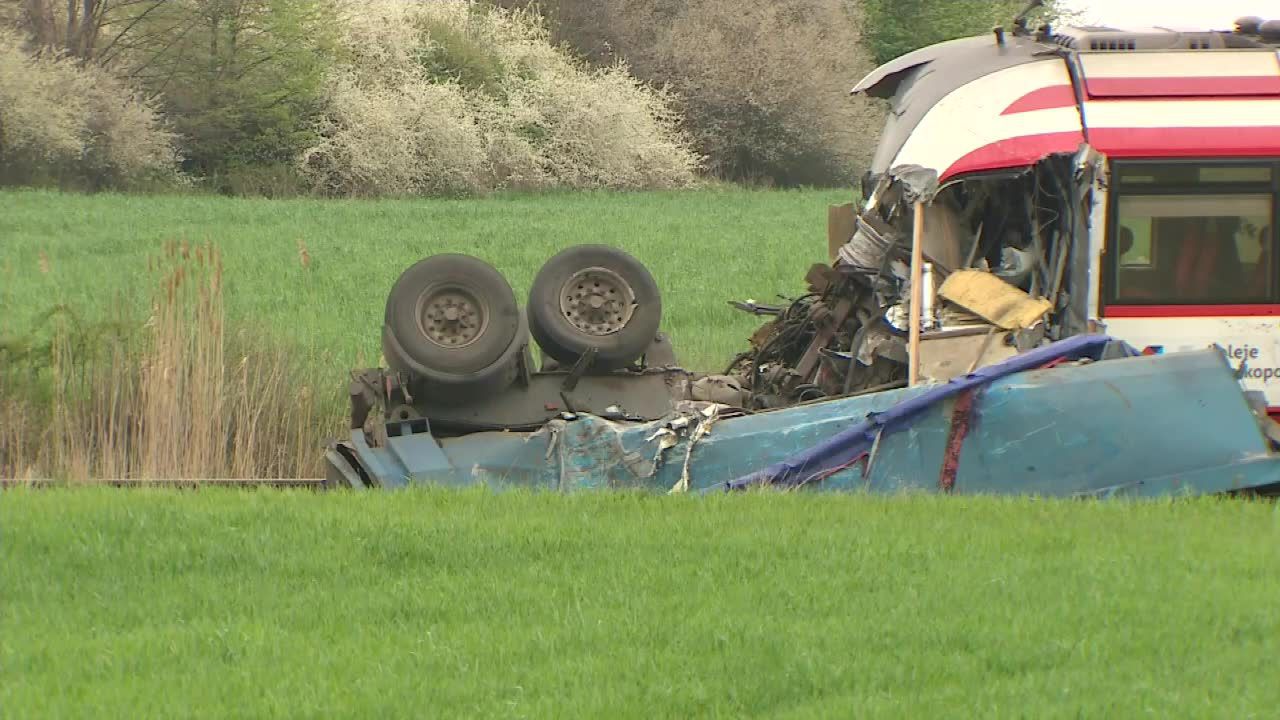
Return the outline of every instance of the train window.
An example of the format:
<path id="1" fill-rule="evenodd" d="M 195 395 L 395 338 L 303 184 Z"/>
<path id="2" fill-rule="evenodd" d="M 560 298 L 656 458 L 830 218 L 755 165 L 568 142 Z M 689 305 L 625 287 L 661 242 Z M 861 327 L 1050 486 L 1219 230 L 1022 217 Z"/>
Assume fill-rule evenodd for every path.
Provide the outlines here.
<path id="1" fill-rule="evenodd" d="M 1272 166 L 1202 166 L 1189 164 L 1124 167 L 1117 173 L 1120 183 L 1113 198 L 1111 296 L 1117 304 L 1234 304 L 1272 301 L 1277 293 L 1277 267 L 1274 255 L 1276 199 Z"/>

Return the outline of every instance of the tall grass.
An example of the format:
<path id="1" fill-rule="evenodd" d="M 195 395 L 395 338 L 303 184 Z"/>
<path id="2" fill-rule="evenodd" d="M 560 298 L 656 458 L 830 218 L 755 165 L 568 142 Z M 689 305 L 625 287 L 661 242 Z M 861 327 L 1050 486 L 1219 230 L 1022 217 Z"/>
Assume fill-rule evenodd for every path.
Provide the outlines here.
<path id="1" fill-rule="evenodd" d="M 726 300 L 752 298 L 763 303 L 804 292 L 804 271 L 826 258 L 826 205 L 850 201 L 848 191 L 748 191 L 726 187 L 714 190 L 652 193 L 547 193 L 460 200 L 272 200 L 2 191 L 0 199 L 0 298 L 11 298 L 0 318 L 0 336 L 7 321 L 18 334 L 29 334 L 52 297 L 79 309 L 106 306 L 118 291 L 132 304 L 146 304 L 142 290 L 156 282 L 147 272 L 148 259 L 169 239 L 216 240 L 225 264 L 224 293 L 228 326 L 261 329 L 294 351 L 307 370 L 303 378 L 320 392 L 322 402 L 340 405 L 349 369 L 376 362 L 385 296 L 402 271 L 428 254 L 466 252 L 491 263 L 508 278 L 522 304 L 536 270 L 553 254 L 575 243 L 603 243 L 624 249 L 649 267 L 663 295 L 662 330 L 671 336 L 681 363 L 696 370 L 723 370 L 761 321 L 727 306 Z M 308 262 L 302 262 L 298 242 L 306 243 Z"/>
<path id="2" fill-rule="evenodd" d="M 663 294 L 663 329 L 673 340 L 681 364 L 695 370 L 721 370 L 741 348 L 761 319 L 731 309 L 725 300 L 749 298 L 765 301 L 802 292 L 804 271 L 826 256 L 826 205 L 849 200 L 847 191 L 754 191 L 724 189 L 655 193 L 558 193 L 461 200 L 261 200 L 15 191 L 0 194 L 0 475 L 74 476 L 164 473 L 159 462 L 141 463 L 148 435 L 170 428 L 181 443 L 164 463 L 202 465 L 195 438 L 180 434 L 217 405 L 236 436 L 208 474 L 229 473 L 250 464 L 262 475 L 315 476 L 324 440 L 342 429 L 349 370 L 378 364 L 379 330 L 387 291 L 402 271 L 426 255 L 464 251 L 494 264 L 510 281 L 522 303 L 535 272 L 552 254 L 574 243 L 601 242 L 627 250 L 649 267 Z M 144 398 L 171 391 L 176 407 Z M 90 460 L 99 470 L 76 469 L 69 456 Z M 177 379 L 149 369 L 184 367 Z M 165 246 L 174 238 L 193 241 L 184 258 L 181 245 Z M 185 267 L 171 297 L 167 283 Z M 163 420 L 144 421 L 144 408 Z M 124 458 L 100 449 L 115 446 Z M 212 383 L 220 391 L 195 391 Z"/>
<path id="3" fill-rule="evenodd" d="M 0 349 L 0 477 L 50 477 L 74 481 L 110 478 L 308 477 L 319 472 L 320 440 L 327 421 L 314 403 L 311 388 L 292 381 L 297 372 L 289 354 L 246 330 L 230 335 L 225 324 L 222 257 L 214 244 L 194 245 L 170 242 L 147 265 L 153 289 L 145 318 L 131 316 L 128 302 L 119 301 L 112 320 L 88 324 L 66 306 L 56 307 L 45 319 L 51 325 L 47 343 L 8 341 Z"/>

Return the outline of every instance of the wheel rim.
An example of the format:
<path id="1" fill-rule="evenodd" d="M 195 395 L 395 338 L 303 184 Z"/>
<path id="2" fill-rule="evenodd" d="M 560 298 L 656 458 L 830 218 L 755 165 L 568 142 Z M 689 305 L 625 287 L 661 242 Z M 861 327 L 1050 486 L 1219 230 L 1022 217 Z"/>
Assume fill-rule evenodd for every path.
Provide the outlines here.
<path id="1" fill-rule="evenodd" d="M 427 339 L 438 346 L 451 349 L 461 349 L 473 344 L 483 335 L 488 325 L 489 315 L 488 305 L 470 289 L 459 285 L 450 284 L 433 287 L 423 292 L 418 301 L 416 315 L 420 330 Z"/>
<path id="2" fill-rule="evenodd" d="M 592 267 L 581 270 L 570 277 L 561 288 L 559 303 L 562 316 L 574 327 L 585 334 L 596 336 L 605 336 L 622 330 L 630 320 L 636 304 L 635 293 L 630 284 L 615 272 L 601 267 Z"/>

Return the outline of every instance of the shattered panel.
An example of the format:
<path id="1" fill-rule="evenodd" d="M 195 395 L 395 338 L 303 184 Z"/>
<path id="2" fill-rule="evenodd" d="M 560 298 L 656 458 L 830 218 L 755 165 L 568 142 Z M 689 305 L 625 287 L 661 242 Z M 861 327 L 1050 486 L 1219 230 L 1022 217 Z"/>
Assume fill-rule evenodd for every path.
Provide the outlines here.
<path id="1" fill-rule="evenodd" d="M 548 452 L 554 454 L 559 470 L 559 489 L 565 492 L 586 489 L 642 488 L 646 479 L 652 477 L 655 471 L 655 462 L 638 448 L 633 450 L 624 447 L 623 438 L 626 427 L 591 415 L 580 415 L 571 421 L 559 419 L 549 422 L 547 429 L 551 436 Z"/>

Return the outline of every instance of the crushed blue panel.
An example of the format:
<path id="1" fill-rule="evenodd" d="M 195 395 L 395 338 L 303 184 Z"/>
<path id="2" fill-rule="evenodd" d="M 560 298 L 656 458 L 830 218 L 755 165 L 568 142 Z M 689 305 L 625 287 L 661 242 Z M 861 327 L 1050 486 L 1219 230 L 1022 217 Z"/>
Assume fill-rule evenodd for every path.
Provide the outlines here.
<path id="1" fill-rule="evenodd" d="M 923 412 L 964 391 L 984 386 L 1009 375 L 1037 368 L 1055 360 L 1100 359 L 1104 349 L 1114 341 L 1107 336 L 1082 335 L 1016 355 L 1002 362 L 959 377 L 894 406 L 884 413 L 871 413 L 862 422 L 799 454 L 727 484 L 728 488 L 740 488 L 752 485 L 792 485 L 809 481 L 813 477 L 848 465 L 870 450 L 877 435 L 897 432 Z M 1130 351 L 1125 355 L 1137 354 Z"/>
<path id="2" fill-rule="evenodd" d="M 346 445 L 365 476 L 384 489 L 416 484 L 536 488 L 565 492 L 634 489 L 653 491 L 721 492 L 750 487 L 804 487 L 815 491 L 858 492 L 937 491 L 956 401 L 966 391 L 977 393 L 970 412 L 968 432 L 961 443 L 951 492 L 958 494 L 1028 494 L 1065 497 L 1133 497 L 1215 493 L 1280 484 L 1280 456 L 1274 453 L 1224 355 L 1219 349 L 1146 355 L 1104 336 L 1079 336 L 1024 353 L 943 384 L 906 388 L 715 420 L 694 441 L 695 429 L 707 416 L 695 410 L 656 422 L 619 423 L 588 415 L 553 421 L 535 432 L 480 432 L 456 438 L 437 438 L 428 433 L 404 436 L 385 447 L 371 447 L 358 429 Z M 1056 359 L 1095 361 L 1044 368 Z M 676 444 L 662 449 L 660 438 L 675 432 Z M 688 484 L 679 483 L 687 461 Z"/>

